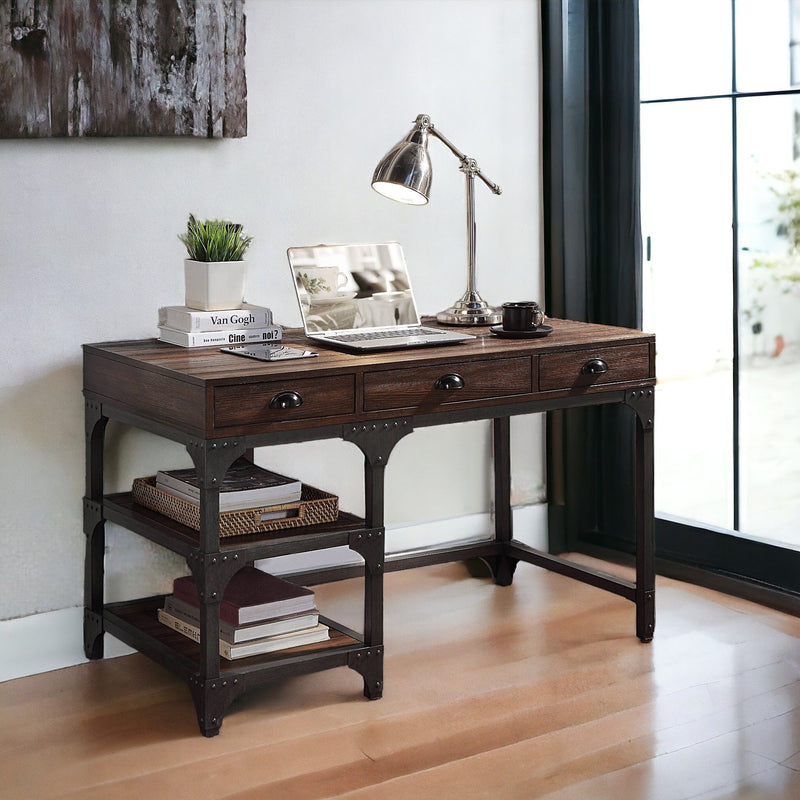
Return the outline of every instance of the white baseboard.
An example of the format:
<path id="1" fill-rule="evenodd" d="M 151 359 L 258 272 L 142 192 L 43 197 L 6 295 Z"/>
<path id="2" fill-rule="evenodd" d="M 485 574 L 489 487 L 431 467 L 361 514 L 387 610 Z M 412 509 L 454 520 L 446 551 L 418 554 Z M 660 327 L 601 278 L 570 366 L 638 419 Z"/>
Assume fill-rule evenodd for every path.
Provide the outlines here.
<path id="1" fill-rule="evenodd" d="M 490 514 L 482 513 L 404 526 L 388 526 L 386 532 L 386 554 L 412 551 L 427 547 L 457 542 L 481 541 L 492 538 L 494 521 Z M 277 575 L 335 566 L 343 566 L 361 563 L 361 558 L 346 546 L 259 560 L 254 563 L 260 568 Z M 547 550 L 547 506 L 543 504 L 516 507 L 513 510 L 513 522 L 515 538 L 533 547 Z"/>
<path id="2" fill-rule="evenodd" d="M 87 662 L 83 652 L 83 607 L 74 607 L 0 622 L 0 651 L 3 655 L 0 661 L 0 682 L 25 676 L 64 668 Z M 136 652 L 109 634 L 105 634 L 104 648 L 106 657 L 115 657 Z"/>
<path id="3" fill-rule="evenodd" d="M 83 607 L 74 607 L 0 622 L 0 682 L 86 663 L 82 648 Z M 491 537 L 493 522 L 488 513 L 387 529 L 387 550 L 400 552 L 453 541 L 480 540 Z M 256 563 L 261 567 L 278 574 L 361 561 L 347 548 L 334 548 L 326 550 L 271 559 L 263 559 Z M 515 508 L 513 517 L 515 538 L 539 549 L 547 549 L 547 512 L 545 504 Z M 117 657 L 136 652 L 112 636 L 105 634 L 105 658 Z"/>

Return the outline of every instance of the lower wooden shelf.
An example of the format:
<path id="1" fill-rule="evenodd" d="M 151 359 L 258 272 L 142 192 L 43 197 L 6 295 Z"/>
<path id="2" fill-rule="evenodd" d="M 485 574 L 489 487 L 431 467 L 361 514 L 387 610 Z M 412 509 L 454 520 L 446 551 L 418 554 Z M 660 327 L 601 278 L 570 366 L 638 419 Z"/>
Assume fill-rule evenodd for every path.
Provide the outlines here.
<path id="1" fill-rule="evenodd" d="M 165 596 L 159 595 L 141 599 L 106 605 L 104 613 L 104 626 L 107 631 L 131 646 L 178 672 L 189 674 L 196 673 L 199 667 L 201 653 L 199 644 L 161 623 L 157 615 L 158 609 L 163 608 Z M 330 640 L 254 656 L 232 660 L 220 657 L 220 672 L 243 672 L 269 668 L 299 659 L 306 661 L 338 654 L 342 655 L 342 664 L 346 663 L 348 651 L 364 647 L 363 638 L 357 633 L 320 615 L 320 621 L 330 627 Z"/>

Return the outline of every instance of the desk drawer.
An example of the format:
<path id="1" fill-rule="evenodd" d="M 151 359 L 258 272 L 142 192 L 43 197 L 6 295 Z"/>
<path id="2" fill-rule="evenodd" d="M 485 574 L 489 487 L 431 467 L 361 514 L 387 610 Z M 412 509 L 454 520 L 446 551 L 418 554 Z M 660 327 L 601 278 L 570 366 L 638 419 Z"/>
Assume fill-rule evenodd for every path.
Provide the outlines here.
<path id="1" fill-rule="evenodd" d="M 353 374 L 318 378 L 298 379 L 287 378 L 279 381 L 261 382 L 248 385 L 224 386 L 215 388 L 214 423 L 217 427 L 237 426 L 260 423 L 333 416 L 353 413 L 355 409 L 355 383 Z"/>
<path id="2" fill-rule="evenodd" d="M 374 411 L 409 408 L 429 408 L 451 403 L 455 403 L 531 393 L 532 389 L 532 364 L 529 356 L 489 361 L 465 362 L 436 366 L 426 366 L 369 373 L 364 376 L 364 402 L 366 411 Z"/>
<path id="3" fill-rule="evenodd" d="M 539 369 L 539 387 L 541 391 L 575 388 L 612 383 L 647 379 L 650 375 L 650 366 L 649 345 L 635 345 L 584 350 L 573 352 L 548 354 L 541 357 Z"/>

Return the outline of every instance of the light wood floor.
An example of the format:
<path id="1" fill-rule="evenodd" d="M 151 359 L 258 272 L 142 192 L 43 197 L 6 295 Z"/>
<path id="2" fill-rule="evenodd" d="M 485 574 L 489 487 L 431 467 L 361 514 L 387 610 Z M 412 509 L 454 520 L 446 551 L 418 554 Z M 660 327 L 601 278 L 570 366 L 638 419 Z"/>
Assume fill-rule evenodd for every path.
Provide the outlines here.
<path id="1" fill-rule="evenodd" d="M 345 668 L 294 678 L 244 696 L 232 706 L 216 739 L 201 738 L 187 688 L 169 673 L 138 654 L 0 684 L 0 795 L 4 800 L 168 798 L 228 798 L 239 800 L 338 798 L 379 800 L 542 798 L 565 800 L 793 799 L 800 797 L 800 619 L 669 579 L 658 579 L 656 639 L 650 646 L 634 638 L 634 606 L 623 599 L 527 565 L 519 565 L 513 587 L 497 588 L 487 579 L 468 578 L 464 565 L 452 564 L 387 575 L 385 698 L 372 702 L 362 699 L 360 676 Z M 323 609 L 355 624 L 361 615 L 356 581 L 317 587 Z"/>

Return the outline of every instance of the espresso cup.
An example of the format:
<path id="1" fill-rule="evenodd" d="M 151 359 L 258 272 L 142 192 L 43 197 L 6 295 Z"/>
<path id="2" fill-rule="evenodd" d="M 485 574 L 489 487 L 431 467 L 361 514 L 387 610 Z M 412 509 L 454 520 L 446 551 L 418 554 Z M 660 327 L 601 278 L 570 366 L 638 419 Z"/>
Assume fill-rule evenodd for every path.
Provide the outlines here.
<path id="1" fill-rule="evenodd" d="M 526 331 L 533 330 L 542 325 L 544 321 L 544 314 L 538 303 L 531 301 L 503 302 L 502 309 L 502 326 L 505 331 Z"/>

